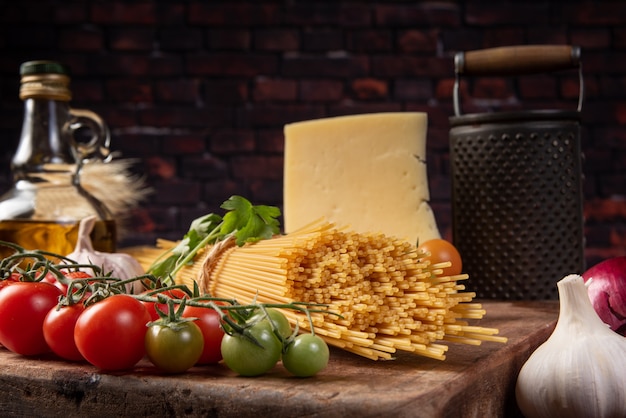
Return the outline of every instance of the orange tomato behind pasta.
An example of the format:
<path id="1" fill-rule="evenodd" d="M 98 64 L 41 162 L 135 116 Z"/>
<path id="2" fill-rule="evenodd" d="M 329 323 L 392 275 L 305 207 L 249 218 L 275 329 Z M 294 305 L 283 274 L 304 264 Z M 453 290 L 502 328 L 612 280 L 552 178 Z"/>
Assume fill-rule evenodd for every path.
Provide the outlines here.
<path id="1" fill-rule="evenodd" d="M 433 264 L 450 261 L 451 265 L 450 267 L 443 268 L 443 274 L 444 276 L 461 274 L 462 270 L 462 260 L 460 254 L 454 245 L 448 241 L 443 239 L 431 239 L 420 244 L 418 249 L 430 255 L 423 258 L 430 260 L 431 265 Z"/>

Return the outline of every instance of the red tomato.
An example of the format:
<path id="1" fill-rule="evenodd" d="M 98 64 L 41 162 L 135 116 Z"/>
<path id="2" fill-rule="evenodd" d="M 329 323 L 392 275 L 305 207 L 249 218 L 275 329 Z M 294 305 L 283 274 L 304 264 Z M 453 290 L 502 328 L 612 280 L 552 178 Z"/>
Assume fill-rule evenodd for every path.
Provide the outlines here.
<path id="1" fill-rule="evenodd" d="M 79 351 L 75 343 L 74 336 L 74 328 L 79 316 L 85 309 L 82 303 L 75 304 L 51 309 L 44 319 L 43 328 L 44 338 L 51 349 L 55 354 L 64 359 L 72 361 L 84 361 L 84 358 Z"/>
<path id="2" fill-rule="evenodd" d="M 192 317 L 199 318 L 194 322 L 200 329 L 204 338 L 204 347 L 202 355 L 196 364 L 211 364 L 219 362 L 222 358 L 221 349 L 221 344 L 224 332 L 220 324 L 220 315 L 214 309 L 192 306 L 186 306 L 183 312 L 183 317 L 192 318 Z"/>
<path id="3" fill-rule="evenodd" d="M 17 282 L 4 288 L 0 295 L 0 344 L 16 353 L 24 355 L 37 355 L 50 351 L 43 334 L 43 322 L 49 311 L 56 306 L 61 293 L 59 289 L 49 283 L 33 282 Z"/>
<path id="4" fill-rule="evenodd" d="M 451 266 L 443 269 L 443 276 L 448 276 L 461 274 L 462 270 L 462 260 L 458 251 L 453 244 L 448 241 L 441 239 L 431 239 L 419 245 L 418 249 L 431 253 L 429 254 L 431 255 L 425 258 L 431 261 L 431 265 L 442 262 L 451 262 Z"/>
<path id="5" fill-rule="evenodd" d="M 88 362 L 103 370 L 122 370 L 132 368 L 145 354 L 145 345 L 144 340 L 147 329 L 146 324 L 152 319 L 143 304 L 131 296 L 124 294 L 118 294 L 109 297 L 90 306 L 79 316 L 74 331 L 74 339 L 79 351 Z"/>
<path id="6" fill-rule="evenodd" d="M 54 274 L 49 272 L 43 277 L 42 281 L 50 283 L 57 287 L 65 294 L 67 293 L 68 285 L 60 282 Z M 82 279 L 94 277 L 90 274 L 82 271 L 64 271 L 63 273 L 66 278 L 70 279 Z"/>
<path id="7" fill-rule="evenodd" d="M 156 305 L 162 311 L 166 313 L 168 312 L 168 307 L 167 303 L 162 303 L 146 302 L 142 301 L 147 310 L 150 315 L 152 321 L 156 321 L 160 318 L 156 310 Z M 165 291 L 159 293 L 173 299 L 182 299 L 189 296 L 186 292 L 181 289 L 173 289 Z M 144 295 L 152 291 L 151 289 L 147 291 L 143 292 Z M 153 294 L 152 297 L 157 297 L 157 294 Z"/>
<path id="8" fill-rule="evenodd" d="M 17 273 L 11 273 L 10 276 L 5 279 L 0 281 L 0 290 L 1 290 L 6 286 L 21 281 L 21 274 Z"/>

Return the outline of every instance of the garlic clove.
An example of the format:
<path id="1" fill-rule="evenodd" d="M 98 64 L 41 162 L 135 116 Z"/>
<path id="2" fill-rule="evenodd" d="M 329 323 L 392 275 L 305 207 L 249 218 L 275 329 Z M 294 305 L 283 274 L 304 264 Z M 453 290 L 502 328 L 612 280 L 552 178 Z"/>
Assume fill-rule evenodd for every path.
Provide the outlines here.
<path id="1" fill-rule="evenodd" d="M 77 243 L 73 252 L 67 255 L 68 258 L 75 261 L 80 264 L 92 264 L 103 268 L 103 273 L 124 280 L 139 276 L 144 274 L 144 270 L 140 263 L 131 255 L 123 253 L 107 253 L 94 250 L 91 240 L 90 235 L 97 220 L 96 216 L 90 216 L 81 220 L 79 227 L 78 238 Z M 128 293 L 139 293 L 144 289 L 142 284 L 138 281 L 125 286 Z M 79 269 L 88 273 L 93 274 L 92 269 L 86 267 Z"/>
<path id="2" fill-rule="evenodd" d="M 555 329 L 549 338 L 528 359 L 519 373 L 516 388 L 516 399 L 521 410 L 527 418 L 544 417 L 592 418 L 626 417 L 626 376 L 624 372 L 626 364 L 626 339 L 613 331 L 601 321 L 592 306 L 582 276 L 570 274 L 557 283 L 560 300 L 560 313 Z"/>

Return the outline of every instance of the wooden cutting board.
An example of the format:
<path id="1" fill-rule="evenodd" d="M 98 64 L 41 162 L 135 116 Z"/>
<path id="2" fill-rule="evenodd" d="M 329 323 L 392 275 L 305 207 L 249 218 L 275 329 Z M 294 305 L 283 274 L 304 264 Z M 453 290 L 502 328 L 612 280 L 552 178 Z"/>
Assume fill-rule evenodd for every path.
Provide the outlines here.
<path id="1" fill-rule="evenodd" d="M 182 375 L 162 375 L 144 359 L 133 371 L 121 373 L 102 373 L 92 366 L 59 361 L 50 356 L 39 358 L 25 358 L 0 347 L 0 410 L 4 416 L 82 416 L 126 416 L 289 417 L 521 417 L 515 402 L 514 389 L 518 371 L 531 353 L 551 334 L 558 316 L 558 301 L 529 302 L 481 301 L 488 314 L 476 324 L 500 329 L 500 335 L 508 337 L 507 344 L 485 342 L 480 347 L 451 343 L 446 361 L 433 360 L 401 352 L 396 360 L 375 362 L 331 347 L 330 365 L 316 377 L 303 379 L 291 376 L 280 364 L 264 376 L 253 378 L 239 377 L 222 365 L 194 368 Z"/>

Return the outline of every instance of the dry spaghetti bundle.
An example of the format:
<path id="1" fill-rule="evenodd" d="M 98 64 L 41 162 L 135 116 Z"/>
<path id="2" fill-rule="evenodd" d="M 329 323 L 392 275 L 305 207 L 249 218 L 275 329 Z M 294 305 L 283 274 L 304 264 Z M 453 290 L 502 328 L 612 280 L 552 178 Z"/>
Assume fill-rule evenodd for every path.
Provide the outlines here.
<path id="1" fill-rule="evenodd" d="M 443 360 L 448 347 L 440 342 L 445 340 L 477 345 L 484 341 L 506 342 L 505 338 L 497 336 L 498 330 L 468 325 L 467 319 L 481 319 L 485 313 L 480 304 L 472 303 L 473 293 L 465 292 L 459 281 L 466 279 L 467 275 L 441 276 L 444 265 L 429 265 L 414 245 L 402 240 L 380 234 L 364 234 L 338 229 L 332 224 L 319 222 L 311 226 L 292 233 L 240 247 L 209 248 L 204 263 L 197 262 L 177 275 L 176 282 L 188 284 L 195 279 L 202 290 L 216 297 L 233 298 L 243 303 L 254 301 L 269 303 L 311 302 L 328 305 L 330 311 L 341 316 L 318 313 L 311 313 L 315 331 L 330 344 L 372 359 L 390 359 L 397 349 Z M 284 311 L 290 320 L 305 329 L 310 328 L 305 314 L 296 311 Z"/>

